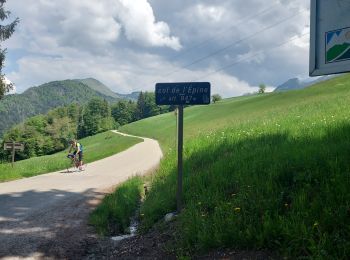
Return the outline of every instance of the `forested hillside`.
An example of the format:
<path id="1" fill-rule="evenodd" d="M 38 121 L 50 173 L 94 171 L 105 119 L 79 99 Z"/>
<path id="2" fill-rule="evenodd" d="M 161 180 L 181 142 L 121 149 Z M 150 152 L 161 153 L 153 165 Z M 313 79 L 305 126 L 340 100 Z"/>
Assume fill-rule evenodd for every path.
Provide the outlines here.
<path id="1" fill-rule="evenodd" d="M 105 95 L 92 89 L 83 83 L 73 80 L 67 80 L 63 81 L 57 81 L 44 84 L 37 87 L 30 88 L 22 94 L 5 96 L 5 98 L 0 101 L 0 136 L 2 136 L 5 130 L 16 124 L 17 124 L 32 116 L 46 113 L 51 109 L 61 106 L 67 105 L 74 103 L 84 104 L 93 98 L 99 97 L 108 101 L 112 102 L 112 101 L 116 102 L 118 99 Z"/>
<path id="2" fill-rule="evenodd" d="M 94 135 L 115 128 L 116 124 L 111 115 L 111 108 L 107 101 L 93 97 L 86 106 L 81 106 L 75 103 L 65 107 L 59 107 L 49 111 L 46 115 L 39 115 L 26 119 L 23 123 L 16 125 L 5 132 L 3 137 L 5 141 L 15 141 L 25 143 L 25 151 L 16 153 L 16 160 L 28 159 L 32 157 L 52 154 L 60 151 L 64 149 L 68 146 L 70 140 L 78 137 L 81 138 Z M 10 154 L 9 152 L 0 150 L 0 160 L 6 162 Z"/>
<path id="3" fill-rule="evenodd" d="M 92 136 L 105 131 L 118 128 L 120 126 L 145 118 L 167 112 L 174 108 L 167 106 L 157 106 L 155 103 L 155 97 L 154 93 L 148 92 L 141 92 L 136 102 L 129 100 L 120 100 L 112 104 L 107 101 L 106 98 L 92 98 L 84 105 L 75 101 L 69 105 L 52 109 L 46 115 L 41 114 L 28 118 L 20 124 L 15 125 L 3 132 L 3 139 L 0 143 L 1 147 L 4 142 L 11 141 L 21 142 L 25 144 L 25 150 L 16 154 L 16 160 L 21 160 L 33 157 L 52 154 L 61 151 L 67 147 L 69 140 L 76 138 L 80 139 L 88 136 Z M 10 156 L 10 152 L 0 150 L 0 162 L 7 162 Z"/>

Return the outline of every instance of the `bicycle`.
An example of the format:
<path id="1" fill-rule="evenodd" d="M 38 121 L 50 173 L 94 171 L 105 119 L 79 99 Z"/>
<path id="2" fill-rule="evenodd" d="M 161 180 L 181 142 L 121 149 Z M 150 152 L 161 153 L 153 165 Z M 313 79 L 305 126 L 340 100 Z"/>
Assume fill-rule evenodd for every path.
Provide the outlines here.
<path id="1" fill-rule="evenodd" d="M 81 166 L 80 167 L 80 163 L 78 157 L 73 153 L 71 153 L 67 155 L 67 158 L 71 160 L 69 165 L 67 167 L 67 173 L 75 172 L 79 171 L 84 171 L 86 168 L 86 166 L 83 162 Z M 70 170 L 71 169 L 73 170 Z"/>

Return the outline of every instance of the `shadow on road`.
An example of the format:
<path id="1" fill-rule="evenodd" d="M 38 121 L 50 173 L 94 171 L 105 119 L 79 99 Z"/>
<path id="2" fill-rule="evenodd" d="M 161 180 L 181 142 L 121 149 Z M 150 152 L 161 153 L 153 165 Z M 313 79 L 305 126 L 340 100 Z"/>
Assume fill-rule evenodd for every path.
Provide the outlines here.
<path id="1" fill-rule="evenodd" d="M 4 195 L 0 195 L 0 258 L 7 257 L 42 257 L 65 258 L 75 258 L 73 254 L 77 254 L 77 249 L 82 237 L 86 237 L 88 230 L 87 220 L 89 212 L 94 208 L 97 202 L 106 194 L 89 189 L 82 193 L 77 193 L 58 190 L 52 190 L 44 192 L 38 192 L 33 190 L 22 193 L 12 193 Z"/>

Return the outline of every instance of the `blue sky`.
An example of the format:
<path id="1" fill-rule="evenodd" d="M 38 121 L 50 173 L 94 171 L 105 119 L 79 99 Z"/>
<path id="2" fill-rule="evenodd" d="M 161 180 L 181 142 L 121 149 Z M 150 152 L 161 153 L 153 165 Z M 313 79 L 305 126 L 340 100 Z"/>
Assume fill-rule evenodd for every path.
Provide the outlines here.
<path id="1" fill-rule="evenodd" d="M 211 81 L 213 93 L 218 93 L 226 97 L 239 95 L 255 91 L 260 82 L 273 87 L 292 77 L 307 78 L 308 73 L 309 23 L 309 1 L 299 0 L 249 0 L 243 1 L 221 0 L 184 1 L 146 0 L 63 0 L 59 1 L 47 0 L 26 0 L 25 6 L 22 0 L 11 0 L 6 3 L 5 8 L 11 11 L 13 18 L 19 17 L 21 21 L 14 35 L 2 45 L 7 48 L 7 59 L 4 71 L 20 93 L 29 87 L 56 80 L 93 77 L 103 82 L 113 90 L 120 93 L 127 93 L 138 90 L 153 90 L 156 82 L 191 81 Z"/>

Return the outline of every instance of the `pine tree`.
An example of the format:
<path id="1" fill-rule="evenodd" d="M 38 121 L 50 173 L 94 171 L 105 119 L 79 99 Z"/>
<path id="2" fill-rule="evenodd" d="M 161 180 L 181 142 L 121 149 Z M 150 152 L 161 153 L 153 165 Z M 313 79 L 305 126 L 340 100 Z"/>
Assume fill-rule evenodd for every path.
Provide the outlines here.
<path id="1" fill-rule="evenodd" d="M 143 92 L 141 91 L 138 98 L 137 103 L 136 119 L 139 120 L 145 118 L 144 112 L 145 106 L 145 96 Z"/>
<path id="2" fill-rule="evenodd" d="M 5 82 L 5 76 L 2 72 L 2 71 L 4 64 L 5 59 L 6 49 L 2 49 L 1 43 L 6 40 L 10 38 L 13 33 L 14 33 L 16 25 L 19 23 L 19 18 L 16 18 L 15 20 L 10 23 L 6 25 L 0 25 L 0 100 L 4 95 L 4 94 L 14 87 L 12 85 Z M 3 5 L 5 4 L 6 0 L 0 0 L 0 18 L 1 22 L 2 22 L 7 19 L 8 19 L 11 13 L 9 11 L 5 11 Z"/>

